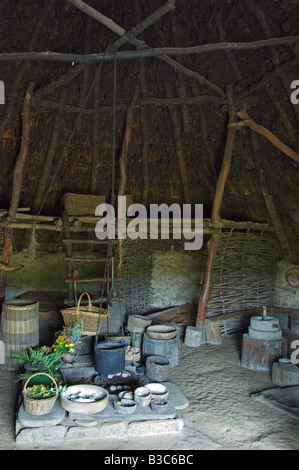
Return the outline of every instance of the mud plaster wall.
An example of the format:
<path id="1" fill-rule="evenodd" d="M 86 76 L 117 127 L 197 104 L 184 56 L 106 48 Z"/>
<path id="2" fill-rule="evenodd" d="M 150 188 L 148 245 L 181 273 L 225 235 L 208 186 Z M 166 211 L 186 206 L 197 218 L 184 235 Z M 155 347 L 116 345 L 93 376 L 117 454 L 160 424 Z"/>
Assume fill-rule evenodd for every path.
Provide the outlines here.
<path id="1" fill-rule="evenodd" d="M 274 302 L 275 306 L 295 308 L 299 309 L 299 288 L 293 288 L 288 285 L 285 279 L 285 275 L 286 271 L 296 265 L 290 263 L 286 261 L 279 261 L 277 264 L 277 272 L 276 276 L 275 287 Z"/>
<path id="2" fill-rule="evenodd" d="M 171 306 L 182 305 L 186 303 L 197 303 L 201 289 L 201 281 L 203 270 L 203 256 L 200 251 L 192 252 L 176 251 L 172 245 L 170 251 L 156 251 L 153 255 L 153 264 L 151 286 L 151 309 L 162 309 Z"/>
<path id="3" fill-rule="evenodd" d="M 153 265 L 150 292 L 150 301 L 149 310 L 158 309 L 189 303 L 196 303 L 199 297 L 202 273 L 203 255 L 200 251 L 196 252 L 189 252 L 169 246 L 165 249 L 154 251 L 153 256 Z M 64 260 L 65 253 L 50 254 L 44 253 L 38 253 L 36 259 L 30 259 L 25 253 L 14 253 L 11 259 L 10 265 L 24 265 L 24 269 L 8 273 L 7 284 L 7 298 L 14 298 L 26 292 L 33 291 L 52 291 L 63 292 L 67 291 L 64 281 L 66 274 L 66 266 Z M 80 266 L 80 277 L 93 276 L 97 274 L 93 265 Z M 95 284 L 86 286 L 86 290 L 93 296 L 100 295 L 99 287 Z M 82 290 L 78 287 L 78 293 Z"/>
<path id="4" fill-rule="evenodd" d="M 200 250 L 196 252 L 188 252 L 172 247 L 154 251 L 150 296 L 149 310 L 161 309 L 188 303 L 197 303 L 200 294 L 203 273 L 204 253 Z M 33 291 L 50 291 L 67 292 L 64 282 L 66 270 L 63 253 L 52 254 L 38 253 L 36 259 L 30 259 L 25 253 L 16 253 L 12 255 L 11 265 L 23 264 L 24 268 L 18 271 L 8 273 L 7 282 L 7 298 L 14 298 L 26 292 Z M 277 273 L 274 288 L 274 305 L 284 307 L 299 308 L 299 288 L 292 288 L 286 283 L 284 275 L 287 270 L 294 265 L 280 260 L 277 264 Z M 81 276 L 94 274 L 91 266 L 81 267 Z M 97 295 L 97 287 L 90 285 L 87 290 L 93 295 Z"/>

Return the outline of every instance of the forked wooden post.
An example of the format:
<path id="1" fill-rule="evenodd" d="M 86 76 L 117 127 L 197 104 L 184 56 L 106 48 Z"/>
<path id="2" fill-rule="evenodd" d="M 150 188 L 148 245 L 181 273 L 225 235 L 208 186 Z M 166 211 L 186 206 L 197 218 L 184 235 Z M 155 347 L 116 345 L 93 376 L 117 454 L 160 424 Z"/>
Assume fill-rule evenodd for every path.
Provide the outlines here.
<path id="1" fill-rule="evenodd" d="M 221 217 L 221 207 L 225 186 L 230 169 L 235 140 L 236 128 L 233 124 L 236 122 L 237 116 L 233 100 L 232 86 L 228 85 L 226 88 L 226 93 L 228 105 L 229 118 L 227 132 L 227 137 L 223 160 L 221 169 L 217 183 L 213 202 L 212 213 L 212 222 L 213 228 L 221 229 L 223 225 Z M 198 307 L 196 326 L 203 330 L 206 317 L 206 313 L 212 287 L 213 279 L 214 264 L 221 233 L 213 233 L 207 245 L 208 253 L 205 269 L 204 283 Z"/>
<path id="2" fill-rule="evenodd" d="M 32 97 L 34 86 L 34 82 L 30 82 L 26 91 L 22 113 L 22 133 L 20 153 L 17 159 L 14 171 L 13 185 L 11 201 L 8 216 L 8 221 L 12 222 L 15 220 L 20 198 L 22 183 L 22 174 L 29 148 L 30 130 L 30 102 Z M 12 253 L 12 229 L 6 226 L 4 242 L 1 261 L 8 266 Z M 4 301 L 6 290 L 6 282 L 7 272 L 3 270 L 0 270 L 0 305 Z"/>

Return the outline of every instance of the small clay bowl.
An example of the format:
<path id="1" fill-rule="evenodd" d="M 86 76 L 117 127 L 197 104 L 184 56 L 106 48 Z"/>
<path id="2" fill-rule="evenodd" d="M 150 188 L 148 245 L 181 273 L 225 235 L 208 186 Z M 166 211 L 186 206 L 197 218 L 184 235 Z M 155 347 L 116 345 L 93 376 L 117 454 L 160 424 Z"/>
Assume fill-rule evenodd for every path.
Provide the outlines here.
<path id="1" fill-rule="evenodd" d="M 164 399 L 158 398 L 156 398 L 151 400 L 151 408 L 154 412 L 161 413 L 165 413 L 167 410 L 168 405 L 168 401 Z"/>
<path id="2" fill-rule="evenodd" d="M 124 391 L 126 390 L 119 392 L 119 398 L 122 399 L 122 398 L 129 399 L 133 400 L 134 399 L 134 395 L 133 391 Z"/>
<path id="3" fill-rule="evenodd" d="M 145 385 L 150 391 L 153 399 L 155 398 L 164 399 L 164 400 L 168 398 L 169 392 L 167 388 L 167 387 L 160 383 L 149 383 Z"/>
<path id="4" fill-rule="evenodd" d="M 137 406 L 136 402 L 134 400 L 122 398 L 120 401 L 120 405 L 118 402 L 119 401 L 114 401 L 114 407 L 117 412 L 124 415 L 132 414 L 135 410 Z"/>
<path id="5" fill-rule="evenodd" d="M 150 390 L 146 387 L 139 387 L 135 390 L 134 395 L 134 400 L 137 404 L 138 405 L 142 407 L 147 406 L 150 404 L 151 398 L 151 394 Z"/>
<path id="6" fill-rule="evenodd" d="M 162 340 L 175 338 L 177 334 L 177 328 L 175 327 L 164 325 L 151 325 L 146 328 L 146 332 L 151 338 L 156 339 L 160 339 Z"/>

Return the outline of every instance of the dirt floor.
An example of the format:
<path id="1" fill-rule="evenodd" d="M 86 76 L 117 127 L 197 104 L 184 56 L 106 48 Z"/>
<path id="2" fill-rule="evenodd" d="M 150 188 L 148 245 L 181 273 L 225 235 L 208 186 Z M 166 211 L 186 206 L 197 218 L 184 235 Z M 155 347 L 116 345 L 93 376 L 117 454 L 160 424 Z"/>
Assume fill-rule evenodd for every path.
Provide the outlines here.
<path id="1" fill-rule="evenodd" d="M 199 450 L 299 450 L 299 421 L 267 406 L 251 398 L 250 394 L 274 387 L 269 373 L 246 370 L 240 364 L 242 335 L 224 339 L 221 346 L 203 346 L 199 348 L 192 348 L 182 344 L 179 363 L 176 367 L 172 368 L 170 380 L 178 386 L 188 399 L 190 403 L 189 407 L 179 413 L 185 424 L 182 434 L 122 440 L 113 440 L 68 444 L 54 444 L 47 449 L 86 450 L 112 450 L 117 451 L 148 450 L 194 451 Z M 14 430 L 15 410 L 18 386 L 15 381 L 15 373 L 0 371 L 0 449 L 4 450 L 23 449 L 14 440 Z M 290 341 L 297 338 L 292 335 L 283 333 Z M 34 445 L 34 449 L 46 449 L 46 447 Z"/>

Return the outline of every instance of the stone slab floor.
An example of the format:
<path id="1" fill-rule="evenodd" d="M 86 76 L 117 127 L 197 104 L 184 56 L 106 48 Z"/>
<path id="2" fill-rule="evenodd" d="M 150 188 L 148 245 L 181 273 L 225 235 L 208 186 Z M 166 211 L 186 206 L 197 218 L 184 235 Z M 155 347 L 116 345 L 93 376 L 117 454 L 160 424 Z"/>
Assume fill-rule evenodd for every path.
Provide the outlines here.
<path id="1" fill-rule="evenodd" d="M 242 335 L 223 339 L 222 345 L 193 348 L 182 344 L 179 363 L 176 367 L 172 368 L 169 380 L 177 385 L 189 401 L 189 407 L 179 412 L 177 417 L 184 419 L 184 428 L 180 434 L 122 439 L 110 439 L 98 441 L 74 441 L 67 444 L 54 442 L 47 446 L 39 445 L 23 447 L 15 443 L 14 429 L 17 398 L 20 387 L 16 382 L 16 374 L 0 370 L 0 450 L 38 449 L 60 450 L 113 450 L 117 451 L 148 450 L 194 451 L 199 450 L 299 450 L 299 421 L 251 398 L 250 395 L 274 386 L 272 382 L 270 373 L 247 370 L 240 365 L 242 342 Z M 289 343 L 294 337 L 288 332 L 283 332 Z"/>

